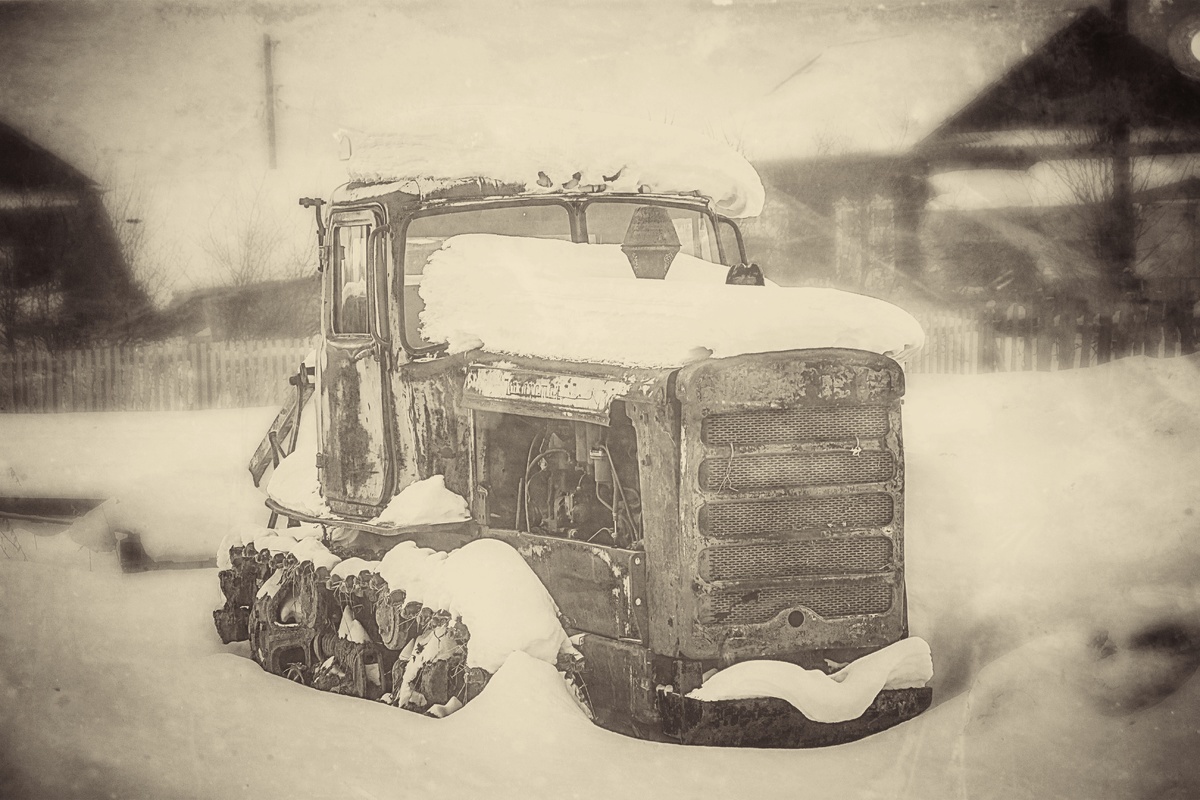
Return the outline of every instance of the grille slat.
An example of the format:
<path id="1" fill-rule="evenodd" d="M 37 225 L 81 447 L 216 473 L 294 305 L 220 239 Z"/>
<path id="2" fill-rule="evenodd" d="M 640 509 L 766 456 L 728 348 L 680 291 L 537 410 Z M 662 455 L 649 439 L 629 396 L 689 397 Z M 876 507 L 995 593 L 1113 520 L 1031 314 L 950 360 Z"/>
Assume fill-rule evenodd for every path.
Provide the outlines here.
<path id="1" fill-rule="evenodd" d="M 836 583 L 818 586 L 768 588 L 751 592 L 717 591 L 708 597 L 711 622 L 731 624 L 756 624 L 768 621 L 781 611 L 799 605 L 806 606 L 823 617 L 834 618 L 887 612 L 891 608 L 893 588 L 890 583 L 878 581 L 858 581 L 851 583 Z"/>
<path id="2" fill-rule="evenodd" d="M 702 439 L 710 445 L 783 443 L 805 441 L 826 441 L 858 437 L 877 438 L 886 434 L 889 428 L 888 409 L 882 406 L 844 406 L 824 407 L 803 406 L 785 409 L 762 409 L 720 413 L 705 417 L 702 424 Z"/>
<path id="3" fill-rule="evenodd" d="M 828 453 L 794 453 L 759 455 L 741 455 L 730 458 L 707 458 L 700 466 L 699 476 L 701 487 L 708 491 L 741 491 L 803 486 L 819 486 L 885 482 L 894 475 L 894 462 L 891 453 L 886 451 L 864 451 L 857 454 L 848 451 Z"/>
<path id="4" fill-rule="evenodd" d="M 708 549 L 705 579 L 710 580 L 742 580 L 827 575 L 839 575 L 881 572 L 892 567 L 892 544 L 886 537 L 861 537 L 824 539 L 741 546 L 721 546 Z"/>
<path id="5" fill-rule="evenodd" d="M 793 498 L 711 504 L 705 506 L 700 513 L 700 524 L 704 534 L 715 537 L 762 536 L 783 532 L 833 528 L 878 528 L 891 523 L 893 518 L 893 502 L 890 494 L 867 494 L 829 497 Z"/>

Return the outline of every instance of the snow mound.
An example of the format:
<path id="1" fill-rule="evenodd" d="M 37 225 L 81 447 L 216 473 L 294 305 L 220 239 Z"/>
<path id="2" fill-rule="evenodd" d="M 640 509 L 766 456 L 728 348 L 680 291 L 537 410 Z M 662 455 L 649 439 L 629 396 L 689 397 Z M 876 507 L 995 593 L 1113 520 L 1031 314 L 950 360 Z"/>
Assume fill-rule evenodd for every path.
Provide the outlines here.
<path id="1" fill-rule="evenodd" d="M 444 476 L 436 475 L 429 478 L 412 483 L 395 496 L 374 522 L 398 527 L 447 523 L 466 521 L 471 519 L 467 500 L 446 488 Z"/>
<path id="2" fill-rule="evenodd" d="M 246 524 L 264 513 L 261 494 L 239 476 L 209 473 L 201 468 L 181 470 L 142 480 L 127 487 L 77 520 L 67 532 L 78 543 L 100 552 L 114 549 L 117 533 L 137 535 L 147 555 L 156 562 L 184 562 L 203 561 L 212 558 L 228 531 Z"/>
<path id="3" fill-rule="evenodd" d="M 534 739 L 553 740 L 567 733 L 592 739 L 606 739 L 606 733 L 593 724 L 574 696 L 563 676 L 553 666 L 518 650 L 509 656 L 488 682 L 486 690 L 466 704 L 461 712 L 452 718 L 457 730 L 490 733 L 502 730 L 505 737 L 517 735 Z"/>
<path id="4" fill-rule="evenodd" d="M 493 539 L 478 539 L 448 553 L 417 547 L 413 542 L 402 542 L 386 554 L 377 571 L 393 589 L 404 588 L 407 601 L 415 601 L 434 609 L 445 609 L 463 621 L 470 633 L 467 664 L 494 673 L 513 652 L 522 652 L 553 665 L 559 653 L 573 649 L 558 619 L 557 607 L 544 586 L 517 551 L 504 542 Z"/>
<path id="5" fill-rule="evenodd" d="M 381 562 L 377 561 L 368 561 L 358 557 L 351 557 L 336 564 L 331 571 L 334 576 L 344 578 L 351 576 L 358 576 L 363 570 L 376 574 L 379 570 Z"/>
<path id="6" fill-rule="evenodd" d="M 924 344 L 924 334 L 918 322 L 904 310 L 880 300 L 834 289 L 724 285 L 724 268 L 679 254 L 665 280 L 637 280 L 619 247 L 485 234 L 453 236 L 429 258 L 419 292 L 426 303 L 422 316 L 422 332 L 430 341 L 447 342 L 452 353 L 480 347 L 498 353 L 649 367 L 676 367 L 707 356 L 724 357 L 748 353 L 824 347 L 851 348 L 886 354 L 901 360 Z"/>
<path id="7" fill-rule="evenodd" d="M 543 109 L 466 106 L 412 112 L 394 124 L 402 133 L 379 136 L 352 136 L 352 156 L 347 167 L 351 181 L 374 183 L 414 181 L 423 193 L 473 177 L 524 186 L 527 192 L 563 192 L 564 184 L 605 185 L 610 192 L 699 193 L 712 199 L 716 211 L 731 217 L 751 217 L 761 213 L 765 194 L 759 175 L 744 157 L 723 143 L 681 128 L 615 116 Z"/>
<path id="8" fill-rule="evenodd" d="M 919 638 L 910 636 L 855 661 L 831 675 L 779 661 L 757 660 L 736 664 L 713 675 L 699 688 L 689 693 L 688 697 L 709 701 L 773 697 L 785 700 L 811 720 L 826 723 L 842 722 L 860 717 L 883 689 L 921 688 L 932 678 L 933 670 L 929 644 Z"/>

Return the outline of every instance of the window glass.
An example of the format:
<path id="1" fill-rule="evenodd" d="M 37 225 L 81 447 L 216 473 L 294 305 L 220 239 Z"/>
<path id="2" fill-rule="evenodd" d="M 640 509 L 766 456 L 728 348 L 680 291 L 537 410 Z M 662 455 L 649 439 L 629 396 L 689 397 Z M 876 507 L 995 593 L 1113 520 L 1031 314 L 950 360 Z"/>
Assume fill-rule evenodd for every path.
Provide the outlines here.
<path id="1" fill-rule="evenodd" d="M 334 269 L 333 331 L 342 334 L 365 334 L 370 332 L 367 284 L 367 249 L 370 226 L 364 225 L 335 226 L 333 241 Z"/>
<path id="2" fill-rule="evenodd" d="M 715 233 L 708 215 L 692 209 L 660 205 L 666 210 L 672 221 L 681 246 L 680 252 L 694 257 L 713 262 L 718 262 L 718 252 L 715 243 Z M 624 241 L 634 213 L 644 204 L 628 202 L 595 201 L 586 206 L 588 241 L 594 244 L 620 244 Z"/>
<path id="3" fill-rule="evenodd" d="M 425 305 L 419 293 L 421 278 L 428 259 L 451 237 L 463 234 L 490 234 L 571 241 L 571 225 L 567 207 L 556 204 L 537 205 L 480 208 L 416 217 L 408 225 L 405 239 L 404 270 L 405 284 L 403 290 L 406 340 L 413 346 L 420 347 L 430 344 L 421 337 L 419 331 L 419 316 Z"/>

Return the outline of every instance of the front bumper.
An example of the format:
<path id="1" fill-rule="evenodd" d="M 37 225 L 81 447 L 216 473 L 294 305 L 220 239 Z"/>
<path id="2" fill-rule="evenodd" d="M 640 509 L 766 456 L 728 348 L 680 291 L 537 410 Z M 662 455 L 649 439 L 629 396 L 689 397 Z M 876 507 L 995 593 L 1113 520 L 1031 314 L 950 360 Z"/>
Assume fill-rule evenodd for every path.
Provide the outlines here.
<path id="1" fill-rule="evenodd" d="M 887 729 L 916 716 L 929 708 L 932 700 L 932 688 L 883 690 L 860 717 L 840 723 L 824 723 L 811 721 L 786 701 L 776 698 L 711 701 L 702 701 L 660 689 L 657 698 L 664 736 L 671 740 L 690 745 L 772 748 L 808 748 L 830 746 L 854 741 Z"/>

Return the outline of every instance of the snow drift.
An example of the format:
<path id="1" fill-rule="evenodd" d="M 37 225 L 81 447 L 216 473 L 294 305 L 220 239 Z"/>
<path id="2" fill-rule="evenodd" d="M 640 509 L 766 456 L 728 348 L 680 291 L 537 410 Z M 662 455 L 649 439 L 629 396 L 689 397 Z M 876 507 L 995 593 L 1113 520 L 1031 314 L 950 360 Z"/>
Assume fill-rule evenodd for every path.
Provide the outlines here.
<path id="1" fill-rule="evenodd" d="M 484 234 L 453 236 L 427 260 L 421 286 L 423 335 L 431 341 L 447 342 L 453 353 L 481 347 L 491 352 L 647 367 L 676 367 L 701 358 L 803 348 L 838 347 L 868 350 L 902 359 L 922 345 L 925 336 L 917 320 L 901 309 L 878 299 L 832 289 L 724 285 L 725 268 L 679 254 L 665 280 L 636 280 L 620 247 Z"/>
<path id="2" fill-rule="evenodd" d="M 811 720 L 826 723 L 842 722 L 860 717 L 883 689 L 923 688 L 934 675 L 929 644 L 917 637 L 909 637 L 858 659 L 830 675 L 784 662 L 769 660 L 752 660 L 733 665 L 709 677 L 702 686 L 687 695 L 698 700 L 711 701 L 773 697 L 785 700 Z"/>
<path id="3" fill-rule="evenodd" d="M 429 478 L 411 483 L 395 496 L 373 522 L 398 527 L 439 524 L 465 521 L 471 518 L 467 500 L 446 488 L 444 475 L 434 475 Z"/>
<path id="4" fill-rule="evenodd" d="M 444 609 L 462 620 L 470 632 L 466 664 L 495 672 L 513 652 L 522 652 L 553 665 L 559 654 L 574 651 L 559 621 L 557 607 L 544 586 L 517 551 L 506 543 L 492 539 L 479 539 L 449 553 L 420 548 L 411 542 L 402 542 L 384 556 L 378 570 L 391 588 L 405 588 L 407 602 L 417 601 L 432 609 Z"/>

